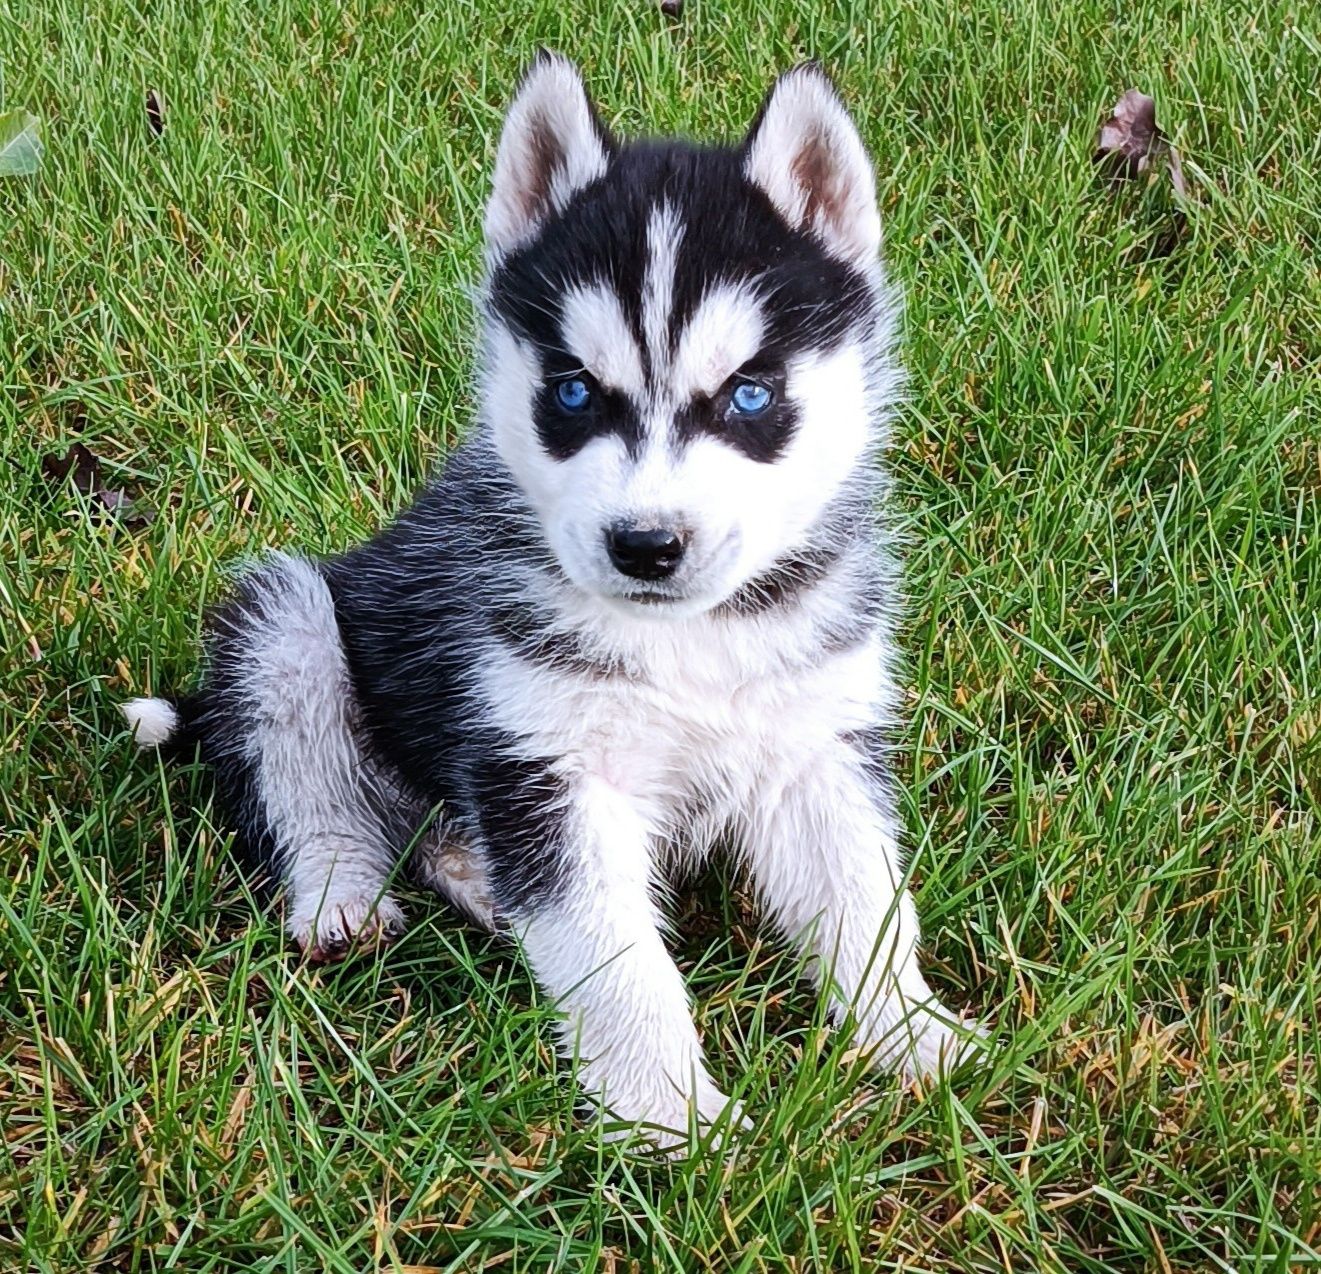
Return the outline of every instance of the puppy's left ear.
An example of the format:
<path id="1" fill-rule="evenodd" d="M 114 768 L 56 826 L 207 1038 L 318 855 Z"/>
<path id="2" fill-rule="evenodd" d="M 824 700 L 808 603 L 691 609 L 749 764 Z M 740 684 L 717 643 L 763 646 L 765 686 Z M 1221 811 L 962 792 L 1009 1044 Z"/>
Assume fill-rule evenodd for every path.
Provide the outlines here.
<path id="1" fill-rule="evenodd" d="M 744 172 L 748 179 L 761 188 L 791 227 L 814 233 L 833 254 L 863 269 L 875 262 L 882 240 L 873 171 L 860 135 L 825 71 L 809 62 L 784 73 L 772 87 L 744 144 Z"/>
<path id="2" fill-rule="evenodd" d="M 491 260 L 497 260 L 530 238 L 553 213 L 561 211 L 574 193 L 605 173 L 615 144 L 590 102 L 577 68 L 566 57 L 542 50 L 527 71 L 506 114 L 495 165 L 493 185 L 485 216 L 486 247 Z"/>

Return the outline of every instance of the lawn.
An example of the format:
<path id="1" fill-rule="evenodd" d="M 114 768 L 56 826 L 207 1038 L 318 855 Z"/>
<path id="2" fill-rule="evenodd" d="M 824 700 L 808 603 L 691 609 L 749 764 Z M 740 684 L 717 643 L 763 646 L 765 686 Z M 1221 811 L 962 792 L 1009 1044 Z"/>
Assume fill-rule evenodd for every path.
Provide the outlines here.
<path id="1" fill-rule="evenodd" d="M 1321 1264 L 1321 105 L 1321 18 L 1308 3 L 901 0 L 888 4 L 691 0 L 677 22 L 651 4 L 369 0 L 12 0 L 0 19 L 0 104 L 40 114 L 48 150 L 35 177 L 0 179 L 0 1168 L 0 1267 L 9 1270 L 840 1270 L 1284 1270 Z M 832 68 L 875 153 L 892 272 L 906 290 L 910 397 L 895 426 L 893 514 L 908 544 L 908 712 L 896 755 L 934 985 L 993 1024 L 996 1050 L 986 1071 L 918 1092 L 861 1068 L 730 877 L 714 872 L 680 893 L 677 941 L 717 1079 L 742 1096 L 756 1126 L 722 1156 L 658 1162 L 638 1146 L 603 1145 L 551 1049 L 551 1014 L 513 952 L 411 894 L 412 930 L 381 959 L 322 970 L 303 968 L 232 862 L 202 776 L 133 755 L 113 705 L 125 696 L 187 685 L 204 601 L 221 593 L 225 565 L 265 545 L 341 549 L 387 519 L 467 425 L 482 200 L 504 100 L 538 44 L 578 56 L 606 117 L 619 128 L 738 135 L 774 71 L 812 53 Z M 1145 87 L 1183 157 L 1190 197 L 1181 210 L 1163 178 L 1106 189 L 1090 162 L 1097 125 L 1128 86 Z M 78 440 L 152 521 L 102 512 L 41 466 Z"/>

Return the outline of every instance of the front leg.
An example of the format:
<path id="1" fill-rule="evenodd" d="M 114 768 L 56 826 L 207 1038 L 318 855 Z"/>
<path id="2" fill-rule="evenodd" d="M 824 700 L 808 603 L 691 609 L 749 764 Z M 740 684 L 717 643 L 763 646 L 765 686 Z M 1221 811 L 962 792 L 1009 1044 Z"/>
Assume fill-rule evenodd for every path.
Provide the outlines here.
<path id="1" fill-rule="evenodd" d="M 943 1007 L 925 981 L 917 962 L 919 927 L 913 902 L 903 884 L 893 803 L 873 758 L 865 753 L 866 737 L 844 735 L 807 756 L 791 758 L 785 770 L 767 776 L 753 802 L 746 850 L 753 880 L 775 921 L 803 946 L 829 985 L 837 1010 L 852 1010 L 858 1025 L 857 1042 L 876 1063 L 911 1077 L 933 1073 L 967 1057 L 976 1047 L 958 1015 Z"/>
<path id="2" fill-rule="evenodd" d="M 682 977 L 662 942 L 650 886 L 652 833 L 644 812 L 621 790 L 590 774 L 561 782 L 546 771 L 493 776 L 493 792 L 520 790 L 524 798 L 486 804 L 481 818 L 497 912 L 508 917 L 540 985 L 565 1015 L 560 1038 L 564 1055 L 578 1059 L 578 1076 L 587 1093 L 619 1119 L 666 1130 L 652 1139 L 670 1147 L 683 1143 L 693 1111 L 700 1126 L 714 1123 L 728 1103 L 707 1073 Z"/>

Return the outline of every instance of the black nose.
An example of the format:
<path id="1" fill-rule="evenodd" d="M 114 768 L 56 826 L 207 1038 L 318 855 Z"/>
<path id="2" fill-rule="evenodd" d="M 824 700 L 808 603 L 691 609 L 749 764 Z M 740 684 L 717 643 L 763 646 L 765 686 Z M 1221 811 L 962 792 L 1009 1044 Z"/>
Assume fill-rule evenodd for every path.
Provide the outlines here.
<path id="1" fill-rule="evenodd" d="M 664 579 L 673 574 L 682 559 L 684 548 L 681 538 L 674 531 L 663 528 L 642 529 L 618 523 L 607 532 L 606 539 L 609 556 L 617 569 L 625 575 L 638 580 L 653 581 Z"/>

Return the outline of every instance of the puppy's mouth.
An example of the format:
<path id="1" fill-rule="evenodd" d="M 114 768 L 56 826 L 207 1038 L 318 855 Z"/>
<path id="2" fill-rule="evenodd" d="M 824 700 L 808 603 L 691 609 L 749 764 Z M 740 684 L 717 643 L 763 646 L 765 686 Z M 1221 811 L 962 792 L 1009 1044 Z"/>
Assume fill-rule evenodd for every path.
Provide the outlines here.
<path id="1" fill-rule="evenodd" d="M 623 595 L 626 601 L 651 606 L 662 606 L 675 603 L 684 600 L 675 595 L 652 590 L 637 590 Z"/>

